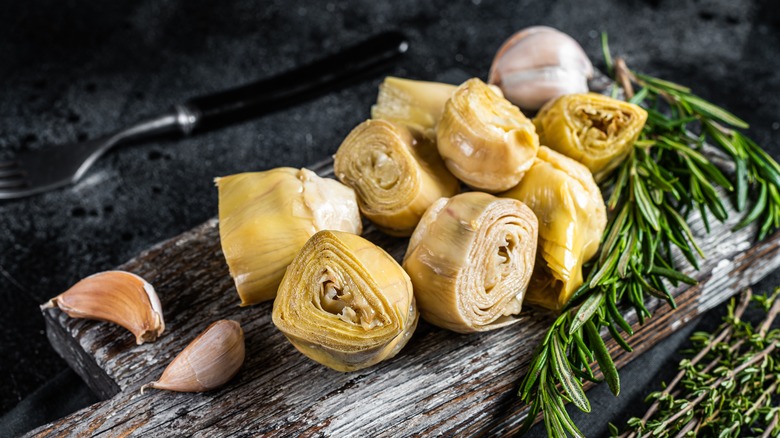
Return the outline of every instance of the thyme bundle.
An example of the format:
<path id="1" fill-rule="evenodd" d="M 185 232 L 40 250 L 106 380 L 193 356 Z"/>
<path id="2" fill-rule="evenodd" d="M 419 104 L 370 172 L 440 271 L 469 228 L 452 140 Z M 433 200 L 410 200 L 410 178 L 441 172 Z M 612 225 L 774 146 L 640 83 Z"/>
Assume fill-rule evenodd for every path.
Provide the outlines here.
<path id="1" fill-rule="evenodd" d="M 620 390 L 619 374 L 599 332 L 604 326 L 623 350 L 632 351 L 620 331 L 632 336 L 633 330 L 619 309 L 627 305 L 635 309 L 640 323 L 652 316 L 645 303 L 648 296 L 664 299 L 673 309 L 676 305 L 667 285 L 695 284 L 696 280 L 684 274 L 673 258 L 673 248 L 679 250 L 693 269 L 699 269 L 697 257 L 704 257 L 687 223 L 687 216 L 698 210 L 708 231 L 710 215 L 721 222 L 729 218 L 717 186 L 732 194 L 737 211 L 747 210 L 749 193 L 757 193 L 753 205 L 735 228 L 745 227 L 755 222 L 760 222 L 759 239 L 780 227 L 780 165 L 753 141 L 738 130 L 748 128 L 747 123 L 725 110 L 693 94 L 689 88 L 630 70 L 621 59 L 613 60 L 604 34 L 602 44 L 606 66 L 627 100 L 648 110 L 648 120 L 633 150 L 606 184 L 613 191 L 607 203 L 611 214 L 602 241 L 600 251 L 583 285 L 572 297 L 546 333 L 519 388 L 518 395 L 530 408 L 522 431 L 528 430 L 541 412 L 549 436 L 583 436 L 563 407 L 568 400 L 582 411 L 590 412 L 590 403 L 582 388 L 585 381 L 598 381 L 590 364 L 597 363 L 612 392 L 617 395 Z M 705 144 L 711 144 L 728 154 L 736 167 L 731 180 L 702 152 Z"/>
<path id="2" fill-rule="evenodd" d="M 612 436 L 633 438 L 639 436 L 665 437 L 706 435 L 724 437 L 738 437 L 742 433 L 758 434 L 762 437 L 780 436 L 780 407 L 777 402 L 780 391 L 780 363 L 778 353 L 780 346 L 780 329 L 770 329 L 780 309 L 780 287 L 772 296 L 752 295 L 749 289 L 742 293 L 738 304 L 732 298 L 722 325 L 714 333 L 696 332 L 690 339 L 698 352 L 694 357 L 680 361 L 678 374 L 664 389 L 650 394 L 645 401 L 654 401 L 642 418 L 633 418 L 628 421 L 628 430 L 620 436 L 615 426 L 610 425 Z M 741 318 L 751 303 L 757 303 L 767 314 L 757 327 Z"/>

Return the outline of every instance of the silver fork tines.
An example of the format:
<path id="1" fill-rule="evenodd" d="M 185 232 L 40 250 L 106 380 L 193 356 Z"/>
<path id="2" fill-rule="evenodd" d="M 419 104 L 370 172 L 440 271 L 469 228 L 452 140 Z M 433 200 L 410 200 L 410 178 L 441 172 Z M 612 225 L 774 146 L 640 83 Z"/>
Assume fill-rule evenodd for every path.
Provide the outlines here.
<path id="1" fill-rule="evenodd" d="M 34 194 L 72 183 L 79 179 L 101 154 L 112 147 L 122 142 L 179 130 L 175 112 L 137 123 L 110 135 L 92 140 L 44 148 L 37 150 L 25 150 L 20 152 L 10 160 L 0 161 L 0 200 L 17 198 Z"/>
<path id="2" fill-rule="evenodd" d="M 0 188 L 18 188 L 25 187 L 28 183 L 26 177 L 26 173 L 20 166 L 19 160 L 10 160 L 6 161 L 0 161 Z"/>

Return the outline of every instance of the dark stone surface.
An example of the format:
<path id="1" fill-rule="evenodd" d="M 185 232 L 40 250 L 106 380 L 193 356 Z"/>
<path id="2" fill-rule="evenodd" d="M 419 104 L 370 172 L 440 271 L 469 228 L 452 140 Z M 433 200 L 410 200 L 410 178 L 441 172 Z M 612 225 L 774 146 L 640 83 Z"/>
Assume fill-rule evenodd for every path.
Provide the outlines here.
<path id="1" fill-rule="evenodd" d="M 613 53 L 625 56 L 632 68 L 692 86 L 700 95 L 733 111 L 751 124 L 750 134 L 777 158 L 780 121 L 780 17 L 772 0 L 732 2 L 726 0 L 528 1 L 415 2 L 335 1 L 331 2 L 271 1 L 68 2 L 43 0 L 27 2 L 4 2 L 0 28 L 0 157 L 10 156 L 20 148 L 38 148 L 90 138 L 158 112 L 187 97 L 211 92 L 283 71 L 386 29 L 402 29 L 412 40 L 409 55 L 393 69 L 392 74 L 430 80 L 454 68 L 485 78 L 495 49 L 515 30 L 534 24 L 552 25 L 574 36 L 599 65 L 599 31 L 608 31 Z M 6 412 L 67 367 L 47 343 L 37 306 L 86 275 L 113 267 L 156 242 L 182 232 L 217 214 L 216 193 L 211 180 L 216 176 L 283 165 L 302 166 L 332 154 L 350 129 L 369 115 L 379 77 L 299 106 L 230 128 L 181 141 L 155 142 L 120 149 L 101 159 L 78 185 L 21 200 L 0 202 L 0 382 L 0 412 Z M 619 419 L 644 396 L 626 394 L 615 400 L 599 387 L 590 394 L 597 413 L 581 420 L 596 437 L 608 421 Z M 627 388 L 653 381 L 680 335 L 638 360 L 624 375 Z M 767 291 L 780 280 L 777 273 L 758 288 Z"/>

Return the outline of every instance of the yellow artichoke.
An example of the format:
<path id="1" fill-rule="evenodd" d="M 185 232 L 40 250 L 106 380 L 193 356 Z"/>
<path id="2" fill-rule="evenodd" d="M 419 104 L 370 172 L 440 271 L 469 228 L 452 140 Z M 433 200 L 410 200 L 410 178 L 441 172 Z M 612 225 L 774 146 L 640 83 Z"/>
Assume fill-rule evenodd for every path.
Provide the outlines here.
<path id="1" fill-rule="evenodd" d="M 452 196 L 459 190 L 459 181 L 447 171 L 433 143 L 419 135 L 415 136 L 404 126 L 384 120 L 367 120 L 355 128 L 343 142 L 334 157 L 334 172 L 341 181 L 355 190 L 358 196 L 358 204 L 361 212 L 381 229 L 391 235 L 406 236 L 411 234 L 424 212 L 433 202 L 441 197 Z"/>
<path id="2" fill-rule="evenodd" d="M 580 162 L 589 168 L 597 182 L 605 179 L 620 163 L 628 154 L 641 132 L 647 119 L 647 112 L 637 105 L 594 93 L 564 95 L 546 104 L 534 119 L 534 122 L 541 144 Z"/>
<path id="3" fill-rule="evenodd" d="M 423 217 L 411 238 L 403 264 L 412 279 L 419 308 L 424 319 L 435 325 L 462 333 L 485 331 L 505 326 L 520 321 L 514 316 L 520 312 L 524 295 L 533 271 L 537 245 L 537 218 L 527 206 L 513 199 L 502 199 L 483 192 L 469 192 L 436 201 Z"/>
<path id="4" fill-rule="evenodd" d="M 436 141 L 436 127 L 441 117 L 445 104 L 457 87 L 453 85 L 435 82 L 419 81 L 393 77 L 387 77 L 380 86 L 376 104 L 372 106 L 371 113 L 372 118 L 392 121 L 407 127 L 417 134 L 421 134 L 430 140 Z"/>
<path id="5" fill-rule="evenodd" d="M 516 185 L 532 164 L 539 146 L 539 140 L 532 122 L 524 116 L 521 111 L 493 89 L 477 78 L 473 78 L 460 85 L 448 101 L 437 128 L 437 147 L 448 169 L 459 179 L 473 188 L 493 193 L 506 190 Z"/>
<path id="6" fill-rule="evenodd" d="M 525 298 L 525 302 L 556 310 L 562 308 L 574 292 L 583 282 L 582 265 L 596 254 L 606 223 L 606 208 L 600 191 L 588 169 L 577 161 L 542 146 L 534 163 L 519 185 L 500 195 L 522 201 L 535 213 L 539 221 L 539 245 L 536 266 Z"/>
<path id="7" fill-rule="evenodd" d="M 243 306 L 273 299 L 287 267 L 307 240 L 319 230 L 330 229 L 359 233 L 363 230 L 354 191 L 335 180 L 322 178 L 307 169 L 278 168 L 262 172 L 243 173 L 215 179 L 219 194 L 219 227 L 222 249 Z"/>
<path id="8" fill-rule="evenodd" d="M 272 318 L 274 323 L 298 350 L 310 358 L 337 371 L 352 371 L 367 367 L 395 356 L 407 342 L 416 328 L 418 317 L 412 286 L 408 276 L 393 258 L 377 246 L 357 235 L 335 231 L 320 231 L 309 239 L 290 265 L 281 284 L 273 308 Z"/>

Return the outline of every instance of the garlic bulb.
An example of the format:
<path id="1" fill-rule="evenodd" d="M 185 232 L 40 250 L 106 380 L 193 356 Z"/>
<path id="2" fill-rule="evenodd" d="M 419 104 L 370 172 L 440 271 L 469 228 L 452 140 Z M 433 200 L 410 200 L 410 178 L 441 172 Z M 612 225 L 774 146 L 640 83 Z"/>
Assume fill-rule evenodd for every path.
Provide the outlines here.
<path id="1" fill-rule="evenodd" d="M 243 330 L 238 322 L 230 320 L 219 320 L 210 325 L 174 358 L 172 362 L 167 366 L 159 380 L 141 386 L 141 393 L 147 388 L 151 388 L 181 392 L 201 392 L 211 390 L 223 385 L 235 376 L 245 360 L 245 347 Z"/>
<path id="2" fill-rule="evenodd" d="M 340 230 L 360 234 L 362 227 L 356 197 L 352 189 L 334 180 L 320 177 L 307 169 L 277 168 L 262 172 L 243 173 L 215 179 L 219 193 L 219 229 L 222 249 L 243 306 L 254 304 L 273 299 L 287 267 L 298 251 L 313 234 L 322 229 Z"/>
<path id="3" fill-rule="evenodd" d="M 106 271 L 86 277 L 61 294 L 41 306 L 42 310 L 58 308 L 73 318 L 82 318 L 112 322 L 125 328 L 134 334 L 137 345 L 155 340 L 162 334 L 165 328 L 160 301 L 153 286 L 137 275 L 123 271 Z"/>
<path id="4" fill-rule="evenodd" d="M 489 83 L 499 86 L 507 99 L 519 107 L 529 110 L 537 110 L 550 100 L 561 95 L 588 92 L 587 80 L 593 76 L 592 64 L 582 48 L 573 38 L 555 29 L 544 26 L 535 26 L 527 28 L 516 33 L 504 42 L 494 58 L 489 75 Z"/>

